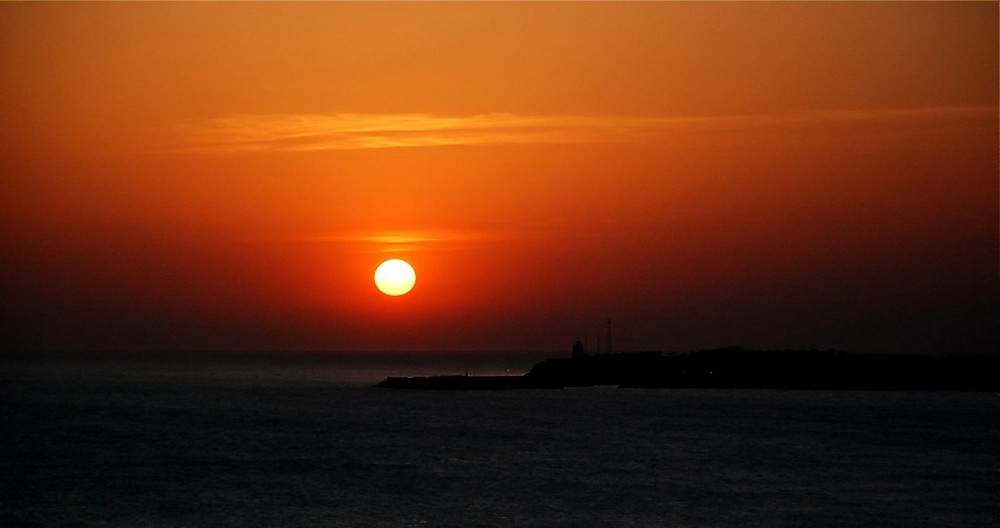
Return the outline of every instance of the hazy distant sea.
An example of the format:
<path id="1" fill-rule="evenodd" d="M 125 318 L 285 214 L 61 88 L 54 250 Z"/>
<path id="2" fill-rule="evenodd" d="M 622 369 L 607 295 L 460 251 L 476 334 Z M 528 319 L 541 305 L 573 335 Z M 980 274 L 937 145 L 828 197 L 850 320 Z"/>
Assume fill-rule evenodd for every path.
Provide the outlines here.
<path id="1" fill-rule="evenodd" d="M 588 526 L 1000 526 L 1000 395 L 993 393 L 912 393 L 737 390 L 644 390 L 594 389 L 492 392 L 413 392 L 366 388 L 387 375 L 520 373 L 540 357 L 489 355 L 273 356 L 269 357 L 0 359 L 0 412 L 2 416 L 0 526 Z"/>

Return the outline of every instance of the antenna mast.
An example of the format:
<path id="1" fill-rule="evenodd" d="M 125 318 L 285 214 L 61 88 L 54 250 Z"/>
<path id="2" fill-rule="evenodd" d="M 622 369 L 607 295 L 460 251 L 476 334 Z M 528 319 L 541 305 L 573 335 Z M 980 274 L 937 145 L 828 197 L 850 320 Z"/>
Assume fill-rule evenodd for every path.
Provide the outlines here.
<path id="1" fill-rule="evenodd" d="M 612 334 L 611 329 L 612 321 L 609 316 L 607 319 L 607 334 L 606 338 L 607 342 L 607 353 L 610 354 L 612 353 Z"/>

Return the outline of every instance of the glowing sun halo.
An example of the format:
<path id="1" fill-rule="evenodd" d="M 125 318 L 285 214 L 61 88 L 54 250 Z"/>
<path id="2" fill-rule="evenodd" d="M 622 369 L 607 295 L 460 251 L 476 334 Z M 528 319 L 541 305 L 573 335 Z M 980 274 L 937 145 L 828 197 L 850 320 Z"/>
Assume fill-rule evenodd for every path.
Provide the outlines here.
<path id="1" fill-rule="evenodd" d="M 380 264 L 377 268 L 374 275 L 374 280 L 376 285 L 380 291 L 387 295 L 394 296 L 399 296 L 407 293 L 413 288 L 416 279 L 416 275 L 412 266 L 408 263 L 399 259 L 390 259 Z"/>

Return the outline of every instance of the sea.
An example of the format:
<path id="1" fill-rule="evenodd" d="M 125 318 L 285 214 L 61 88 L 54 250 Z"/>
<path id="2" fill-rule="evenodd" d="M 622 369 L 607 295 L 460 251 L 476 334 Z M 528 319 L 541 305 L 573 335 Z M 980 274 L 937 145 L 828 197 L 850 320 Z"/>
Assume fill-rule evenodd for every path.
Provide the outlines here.
<path id="1" fill-rule="evenodd" d="M 1000 527 L 1000 394 L 993 392 L 903 392 L 613 388 L 489 391 L 414 391 L 370 388 L 386 376 L 442 374 L 521 374 L 544 355 L 471 354 L 357 354 L 105 355 L 21 356 L 0 358 L 0 496 L 0 527 L 437 527 L 633 527 L 807 526 Z"/>

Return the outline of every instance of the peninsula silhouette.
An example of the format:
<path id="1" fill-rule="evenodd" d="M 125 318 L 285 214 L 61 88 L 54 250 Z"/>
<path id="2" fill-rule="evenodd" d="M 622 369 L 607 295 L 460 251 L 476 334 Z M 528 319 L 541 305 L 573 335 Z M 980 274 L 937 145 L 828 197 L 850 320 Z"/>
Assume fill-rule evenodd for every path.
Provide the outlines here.
<path id="1" fill-rule="evenodd" d="M 612 386 L 623 388 L 741 388 L 817 390 L 942 391 L 1000 391 L 1000 356 L 927 356 L 880 354 L 851 354 L 834 351 L 804 350 L 750 350 L 738 347 L 694 351 L 686 354 L 663 354 L 659 352 L 630 352 L 586 355 L 577 344 L 571 357 L 545 359 L 521 376 L 488 376 L 450 375 L 419 377 L 389 377 L 374 386 L 380 388 L 446 390 L 552 389 L 578 387 Z"/>

